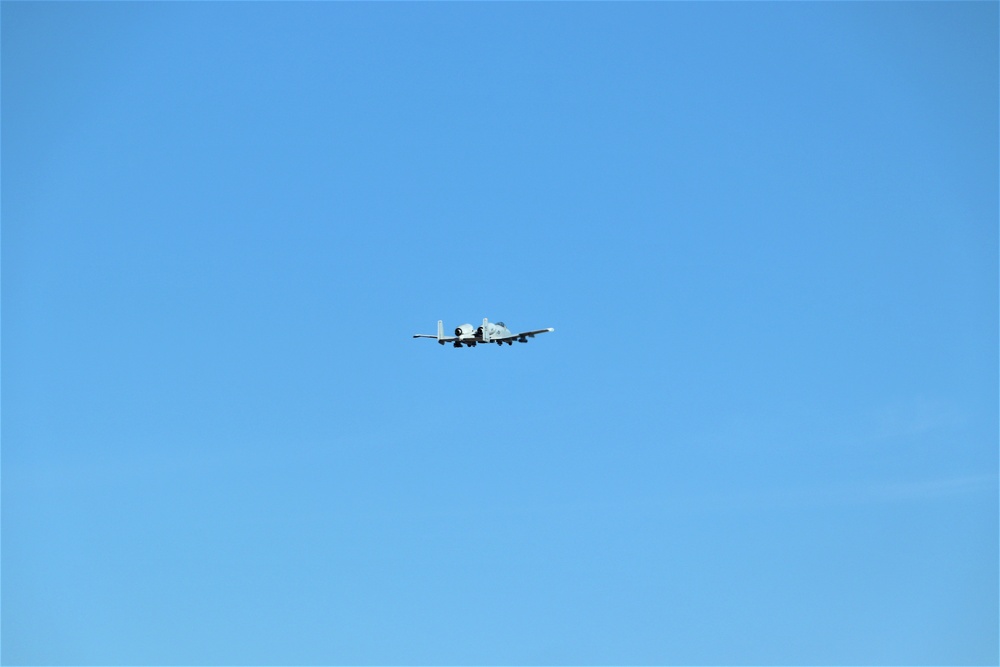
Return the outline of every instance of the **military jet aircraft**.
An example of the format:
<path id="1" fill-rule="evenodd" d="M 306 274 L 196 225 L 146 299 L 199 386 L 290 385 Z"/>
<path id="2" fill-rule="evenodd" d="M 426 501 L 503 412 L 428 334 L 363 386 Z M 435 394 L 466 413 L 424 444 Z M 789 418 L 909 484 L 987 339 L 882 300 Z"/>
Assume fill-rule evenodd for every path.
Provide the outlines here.
<path id="1" fill-rule="evenodd" d="M 527 343 L 529 338 L 533 338 L 535 335 L 553 331 L 553 328 L 549 328 L 518 333 L 512 333 L 503 322 L 489 323 L 488 318 L 484 318 L 482 326 L 474 329 L 471 324 L 464 324 L 456 328 L 454 336 L 445 336 L 443 321 L 438 320 L 437 335 L 417 334 L 412 338 L 427 338 L 436 339 L 439 344 L 452 343 L 455 348 L 468 347 L 474 347 L 480 343 L 496 343 L 499 347 L 506 343 L 511 346 L 515 340 L 521 343 Z"/>

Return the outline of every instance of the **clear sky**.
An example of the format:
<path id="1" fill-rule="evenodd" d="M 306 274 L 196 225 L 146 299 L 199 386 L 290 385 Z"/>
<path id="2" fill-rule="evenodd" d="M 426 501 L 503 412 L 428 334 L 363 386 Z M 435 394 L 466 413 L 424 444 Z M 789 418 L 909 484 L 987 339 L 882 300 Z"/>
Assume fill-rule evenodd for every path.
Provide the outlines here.
<path id="1" fill-rule="evenodd" d="M 2 659 L 5 664 L 997 664 L 998 634 L 998 3 L 177 3 L 2 3 Z M 557 328 L 525 345 L 456 350 L 410 336 L 485 318 L 519 329 Z"/>

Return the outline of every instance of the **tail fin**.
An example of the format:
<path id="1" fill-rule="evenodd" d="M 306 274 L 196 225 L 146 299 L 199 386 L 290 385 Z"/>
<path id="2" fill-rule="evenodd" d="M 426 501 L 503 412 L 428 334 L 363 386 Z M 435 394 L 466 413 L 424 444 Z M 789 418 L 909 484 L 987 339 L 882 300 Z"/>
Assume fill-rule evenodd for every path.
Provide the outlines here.
<path id="1" fill-rule="evenodd" d="M 439 320 L 437 324 L 437 338 L 440 343 L 445 336 L 444 335 L 443 320 Z"/>
<path id="2" fill-rule="evenodd" d="M 488 318 L 484 318 L 482 328 L 482 337 L 484 343 L 490 343 L 490 336 L 488 326 Z"/>

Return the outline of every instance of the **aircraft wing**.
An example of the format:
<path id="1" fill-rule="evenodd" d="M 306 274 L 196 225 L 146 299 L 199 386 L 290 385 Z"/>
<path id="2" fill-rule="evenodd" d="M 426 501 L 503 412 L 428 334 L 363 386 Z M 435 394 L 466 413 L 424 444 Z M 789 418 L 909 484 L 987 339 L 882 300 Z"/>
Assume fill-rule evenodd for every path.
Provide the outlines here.
<path id="1" fill-rule="evenodd" d="M 527 338 L 532 338 L 536 335 L 554 331 L 554 328 L 545 328 L 547 329 L 536 330 L 518 333 L 507 336 L 500 337 L 494 336 L 491 337 L 491 341 L 502 340 L 504 341 L 509 340 L 518 340 L 521 342 L 527 342 Z"/>
<path id="2" fill-rule="evenodd" d="M 428 338 L 442 341 L 443 342 L 452 342 L 459 339 L 455 336 L 447 337 L 443 337 L 439 339 L 437 335 L 420 334 L 416 334 L 411 337 L 416 338 Z"/>

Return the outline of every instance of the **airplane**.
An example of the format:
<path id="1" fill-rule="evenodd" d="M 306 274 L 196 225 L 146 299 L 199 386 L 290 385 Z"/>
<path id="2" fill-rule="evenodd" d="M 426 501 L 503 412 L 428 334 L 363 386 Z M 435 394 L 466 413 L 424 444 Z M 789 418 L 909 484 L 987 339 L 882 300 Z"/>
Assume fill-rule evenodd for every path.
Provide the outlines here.
<path id="1" fill-rule="evenodd" d="M 438 320 L 437 335 L 419 334 L 413 335 L 413 338 L 427 338 L 436 339 L 440 346 L 451 342 L 455 348 L 468 347 L 474 347 L 479 343 L 496 343 L 499 347 L 506 343 L 511 346 L 515 340 L 521 343 L 527 343 L 529 338 L 535 337 L 535 335 L 554 331 L 554 328 L 549 328 L 518 333 L 512 333 L 503 322 L 489 323 L 488 318 L 484 318 L 482 326 L 474 330 L 471 324 L 464 324 L 456 328 L 454 336 L 445 336 L 443 321 Z"/>

